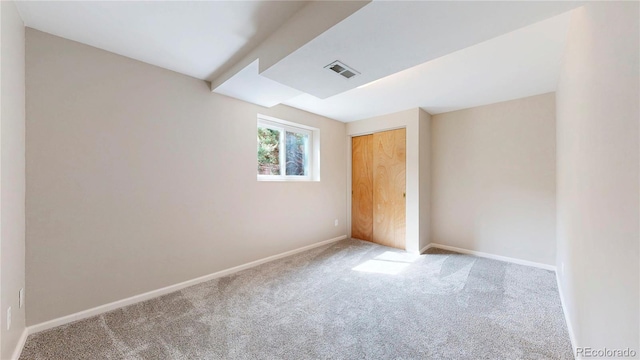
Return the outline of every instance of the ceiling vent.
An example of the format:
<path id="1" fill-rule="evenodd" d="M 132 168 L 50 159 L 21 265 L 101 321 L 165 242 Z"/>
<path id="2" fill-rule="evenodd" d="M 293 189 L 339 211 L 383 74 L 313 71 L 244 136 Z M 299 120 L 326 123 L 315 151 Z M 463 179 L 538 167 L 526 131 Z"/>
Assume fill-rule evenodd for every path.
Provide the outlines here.
<path id="1" fill-rule="evenodd" d="M 336 60 L 330 64 L 324 67 L 324 68 L 332 71 L 338 74 L 347 79 L 349 79 L 355 76 L 360 74 L 359 72 L 352 68 L 339 61 Z"/>

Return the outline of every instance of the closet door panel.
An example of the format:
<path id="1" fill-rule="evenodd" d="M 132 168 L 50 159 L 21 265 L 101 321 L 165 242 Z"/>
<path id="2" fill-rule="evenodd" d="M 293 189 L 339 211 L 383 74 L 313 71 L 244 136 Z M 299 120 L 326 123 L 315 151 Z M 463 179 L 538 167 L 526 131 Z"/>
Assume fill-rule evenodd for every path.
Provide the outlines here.
<path id="1" fill-rule="evenodd" d="M 352 204 L 351 237 L 362 240 L 373 241 L 373 225 L 373 135 L 352 137 Z"/>
<path id="2" fill-rule="evenodd" d="M 406 209 L 405 203 L 406 181 L 406 129 L 397 129 L 373 134 L 373 242 L 396 248 L 405 249 Z"/>

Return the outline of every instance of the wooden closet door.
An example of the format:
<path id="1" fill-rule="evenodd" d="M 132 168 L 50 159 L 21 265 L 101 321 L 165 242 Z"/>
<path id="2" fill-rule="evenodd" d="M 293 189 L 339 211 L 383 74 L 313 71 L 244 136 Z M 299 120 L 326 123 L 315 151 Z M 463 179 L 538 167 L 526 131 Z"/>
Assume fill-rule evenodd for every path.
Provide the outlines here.
<path id="1" fill-rule="evenodd" d="M 374 188 L 373 195 L 373 242 L 396 248 L 405 249 L 406 213 L 405 209 L 406 175 L 406 129 L 397 129 L 373 134 L 373 172 L 374 176 L 373 183 Z"/>
<path id="2" fill-rule="evenodd" d="M 352 206 L 351 237 L 363 240 L 372 241 L 373 227 L 373 135 L 352 137 Z"/>

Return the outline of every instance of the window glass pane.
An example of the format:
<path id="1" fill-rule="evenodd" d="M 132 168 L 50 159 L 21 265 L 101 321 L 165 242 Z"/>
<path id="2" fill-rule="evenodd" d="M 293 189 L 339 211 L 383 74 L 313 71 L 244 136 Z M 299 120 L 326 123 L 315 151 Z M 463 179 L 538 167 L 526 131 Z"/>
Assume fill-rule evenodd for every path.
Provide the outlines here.
<path id="1" fill-rule="evenodd" d="M 308 175 L 308 147 L 309 135 L 300 133 L 291 132 L 287 131 L 285 136 L 286 140 L 286 175 L 304 176 Z"/>
<path id="2" fill-rule="evenodd" d="M 280 170 L 280 151 L 279 147 L 280 131 L 267 128 L 259 127 L 257 133 L 258 155 L 258 175 L 281 175 Z"/>

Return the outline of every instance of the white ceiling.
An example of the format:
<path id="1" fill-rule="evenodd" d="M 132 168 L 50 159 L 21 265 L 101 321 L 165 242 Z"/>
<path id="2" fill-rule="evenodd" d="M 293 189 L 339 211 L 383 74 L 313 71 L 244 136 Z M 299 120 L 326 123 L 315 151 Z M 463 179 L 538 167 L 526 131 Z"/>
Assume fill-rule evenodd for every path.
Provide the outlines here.
<path id="1" fill-rule="evenodd" d="M 259 60 L 257 59 L 238 72 L 231 78 L 216 88 L 215 92 L 266 107 L 271 107 L 302 94 L 302 92 L 279 83 L 266 77 L 259 75 Z"/>
<path id="2" fill-rule="evenodd" d="M 295 51 L 347 18 L 362 7 L 367 5 L 370 1 L 314 1 L 305 6 L 244 57 L 211 81 L 211 89 L 215 92 L 267 107 L 279 104 L 303 93 L 259 74 L 278 63 Z"/>
<path id="3" fill-rule="evenodd" d="M 555 91 L 557 85 L 571 13 L 565 13 L 425 63 L 381 79 L 366 86 L 348 91 L 326 99 L 319 99 L 311 95 L 304 94 L 286 101 L 287 105 L 342 121 L 347 122 L 419 107 L 432 114 L 445 112 Z"/>
<path id="4" fill-rule="evenodd" d="M 233 81 L 222 85 L 221 93 L 268 106 L 284 101 L 288 105 L 342 121 L 352 121 L 421 106 L 432 114 L 549 92 L 556 89 L 569 20 L 568 13 L 548 18 L 579 5 L 574 2 L 470 2 L 430 3 L 390 2 L 381 4 L 374 1 L 306 44 L 317 47 L 302 46 L 263 73 L 289 86 L 283 85 L 259 74 L 256 62 L 240 67 Z M 201 79 L 212 79 L 239 62 L 290 18 L 297 20 L 306 2 L 292 1 L 194 1 L 160 2 L 79 1 L 71 2 L 18 2 L 18 8 L 27 26 Z M 329 54 L 329 62 L 339 59 L 368 75 L 324 100 L 294 89 L 305 77 L 298 74 L 288 78 L 294 80 L 293 88 L 284 77 L 272 76 L 282 68 L 313 65 L 318 51 Z M 389 67 L 376 60 L 377 54 L 393 51 L 394 66 Z M 378 43 L 388 29 L 408 30 L 391 36 Z M 353 87 L 387 75 L 388 76 L 363 88 Z M 461 32 L 463 24 L 476 24 L 477 32 L 471 26 Z M 410 20 L 401 13 L 409 8 Z M 456 30 L 445 33 L 446 26 Z M 393 47 L 394 36 L 400 43 Z M 340 40 L 339 34 L 351 34 Z M 386 45 L 376 52 L 378 44 Z"/>
<path id="5" fill-rule="evenodd" d="M 211 78 L 247 53 L 261 42 L 285 21 L 306 4 L 302 1 L 92 1 L 18 1 L 17 5 L 26 26 L 181 73 L 200 79 Z"/>
<path id="6" fill-rule="evenodd" d="M 373 1 L 304 45 L 265 71 L 261 75 L 319 98 L 324 99 L 373 81 L 517 29 L 565 12 L 578 5 L 574 2 L 545 1 L 531 2 L 513 1 L 509 2 L 485 1 L 467 2 L 449 1 Z M 347 79 L 325 68 L 337 59 L 358 71 L 360 75 Z"/>

